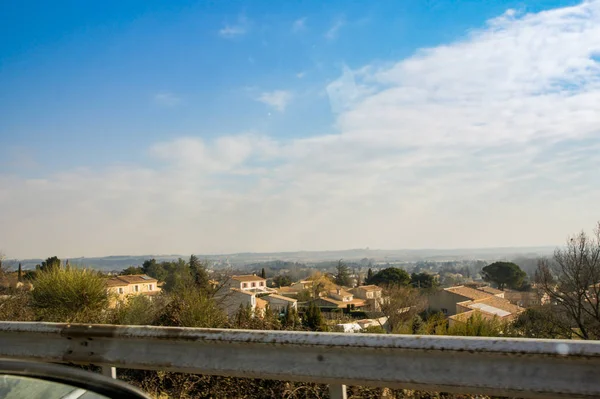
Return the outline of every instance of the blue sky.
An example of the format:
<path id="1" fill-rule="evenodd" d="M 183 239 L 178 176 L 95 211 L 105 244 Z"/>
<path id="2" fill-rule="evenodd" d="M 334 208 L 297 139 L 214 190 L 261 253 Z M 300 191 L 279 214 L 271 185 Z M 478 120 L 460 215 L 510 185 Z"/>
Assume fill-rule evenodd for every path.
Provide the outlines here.
<path id="1" fill-rule="evenodd" d="M 65 256 L 189 252 L 213 252 L 351 248 L 426 248 L 557 244 L 568 234 L 593 225 L 600 217 L 597 210 L 599 154 L 599 89 L 600 9 L 599 2 L 541 1 L 409 1 L 202 2 L 112 1 L 95 4 L 84 2 L 3 2 L 0 11 L 0 224 L 16 228 L 0 232 L 0 250 L 13 257 L 58 255 Z M 61 224 L 74 234 L 47 236 Z"/>

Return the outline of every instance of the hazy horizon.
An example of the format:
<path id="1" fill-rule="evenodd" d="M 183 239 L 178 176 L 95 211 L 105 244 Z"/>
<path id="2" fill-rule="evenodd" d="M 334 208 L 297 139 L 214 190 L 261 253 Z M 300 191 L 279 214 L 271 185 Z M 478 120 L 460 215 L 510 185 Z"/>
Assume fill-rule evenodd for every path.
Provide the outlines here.
<path id="1" fill-rule="evenodd" d="M 224 253 L 207 253 L 200 252 L 178 253 L 163 253 L 119 254 L 83 255 L 48 254 L 43 256 L 30 256 L 17 258 L 13 257 L 7 257 L 7 260 L 24 260 L 45 259 L 51 256 L 56 256 L 63 260 L 69 259 L 102 258 L 111 258 L 128 257 L 132 258 L 141 257 L 186 257 L 193 254 L 200 257 L 224 257 L 242 255 L 268 256 L 270 255 L 279 256 L 283 258 L 288 255 L 313 254 L 323 254 L 357 252 L 385 253 L 403 253 L 412 254 L 424 252 L 429 252 L 433 253 L 431 256 L 439 254 L 449 254 L 464 255 L 468 253 L 499 253 L 526 254 L 532 251 L 551 250 L 559 246 L 545 246 L 521 247 L 495 247 L 473 248 L 411 248 L 389 249 L 365 248 L 336 249 L 322 250 L 275 251 L 271 252 L 251 251 Z"/>
<path id="2" fill-rule="evenodd" d="M 487 248 L 560 246 L 570 234 L 593 229 L 600 215 L 600 0 L 524 2 L 515 0 L 491 2 L 415 1 L 277 3 L 258 1 L 229 4 L 175 0 L 167 4 L 108 0 L 102 4 L 68 3 L 69 13 L 56 3 L 31 7 L 25 1 L 0 7 L 0 135 L 0 250 L 10 258 L 129 253 L 238 253 L 295 252 L 299 247 L 319 251 L 331 248 Z"/>

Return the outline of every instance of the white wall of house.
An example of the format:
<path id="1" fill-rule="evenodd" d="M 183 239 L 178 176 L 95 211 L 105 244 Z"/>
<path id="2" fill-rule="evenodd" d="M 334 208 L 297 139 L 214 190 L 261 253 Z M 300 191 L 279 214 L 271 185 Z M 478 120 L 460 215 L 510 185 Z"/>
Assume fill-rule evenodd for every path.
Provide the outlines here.
<path id="1" fill-rule="evenodd" d="M 329 292 L 329 297 L 330 297 L 336 300 L 344 302 L 349 302 L 353 300 L 353 295 L 349 293 L 345 292 L 341 290 L 336 290 L 338 291 L 333 291 Z"/>
<path id="2" fill-rule="evenodd" d="M 269 302 L 270 309 L 274 311 L 281 312 L 279 313 L 283 312 L 287 309 L 288 303 L 292 309 L 297 309 L 297 303 L 296 301 L 292 302 L 278 298 L 270 296 L 265 296 L 261 298 Z"/>
<path id="3" fill-rule="evenodd" d="M 227 315 L 231 317 L 235 315 L 239 310 L 240 306 L 245 307 L 249 305 L 253 312 L 256 308 L 256 296 L 253 294 L 231 290 L 229 292 L 220 294 L 215 298 L 219 306 Z"/>
<path id="4" fill-rule="evenodd" d="M 256 276 L 254 280 L 246 278 L 249 276 L 239 276 L 241 277 L 245 277 L 238 280 L 235 276 L 229 279 L 225 284 L 225 287 L 238 289 L 246 291 L 259 290 L 266 290 L 267 286 L 266 285 L 266 280 L 260 277 Z"/>
<path id="5" fill-rule="evenodd" d="M 251 282 L 239 282 L 239 287 L 237 288 L 244 290 L 249 290 L 264 289 L 266 286 L 266 281 L 253 281 Z"/>
<path id="6" fill-rule="evenodd" d="M 358 298 L 363 299 L 370 299 L 381 298 L 382 294 L 382 290 L 367 290 L 359 286 L 360 287 L 355 287 L 352 291 L 354 295 Z"/>

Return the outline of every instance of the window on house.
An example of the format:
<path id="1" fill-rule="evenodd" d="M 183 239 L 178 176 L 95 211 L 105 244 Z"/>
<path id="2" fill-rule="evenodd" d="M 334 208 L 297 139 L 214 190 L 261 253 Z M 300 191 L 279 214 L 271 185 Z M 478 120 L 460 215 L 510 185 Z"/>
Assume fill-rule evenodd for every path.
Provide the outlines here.
<path id="1" fill-rule="evenodd" d="M 139 285 L 135 285 L 134 287 L 134 291 L 137 292 L 139 292 Z"/>
<path id="2" fill-rule="evenodd" d="M 259 284 L 261 287 L 264 286 L 264 282 L 260 282 Z"/>
<path id="3" fill-rule="evenodd" d="M 242 288 L 247 288 L 248 284 L 246 283 L 242 283 Z"/>
<path id="4" fill-rule="evenodd" d="M 124 293 L 124 289 L 121 287 L 119 287 L 118 290 L 118 294 L 122 294 Z"/>
<path id="5" fill-rule="evenodd" d="M 148 284 L 148 290 L 151 291 L 153 290 L 153 284 Z"/>
<path id="6" fill-rule="evenodd" d="M 254 283 L 251 283 L 252 288 L 253 287 L 256 287 L 256 283 L 252 282 Z"/>

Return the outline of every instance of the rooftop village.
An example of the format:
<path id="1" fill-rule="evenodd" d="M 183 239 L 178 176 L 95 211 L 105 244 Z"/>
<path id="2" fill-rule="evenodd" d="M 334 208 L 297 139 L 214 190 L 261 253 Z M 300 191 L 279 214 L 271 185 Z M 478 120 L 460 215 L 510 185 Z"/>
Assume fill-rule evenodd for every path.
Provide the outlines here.
<path id="1" fill-rule="evenodd" d="M 309 279 L 298 281 L 288 286 L 276 288 L 267 286 L 267 279 L 254 274 L 231 276 L 221 283 L 211 280 L 215 291 L 215 298 L 221 309 L 232 318 L 241 307 L 250 309 L 253 313 L 261 317 L 267 309 L 282 314 L 290 309 L 301 310 L 314 303 L 324 313 L 338 312 L 359 316 L 353 320 L 336 324 L 337 330 L 345 332 L 358 332 L 372 326 L 386 327 L 387 318 L 382 311 L 382 307 L 389 299 L 384 293 L 384 289 L 376 285 L 362 285 L 351 287 L 340 286 L 332 283 L 326 284 Z M 431 291 L 427 296 L 427 308 L 432 311 L 440 311 L 447 317 L 450 324 L 464 323 L 472 316 L 477 315 L 487 320 L 496 319 L 510 321 L 526 309 L 522 306 L 530 306 L 543 302 L 530 293 L 507 290 L 503 291 L 492 287 L 484 283 L 470 283 Z M 113 295 L 113 305 L 133 295 L 143 295 L 152 297 L 160 294 L 162 283 L 155 279 L 146 275 L 122 275 L 110 277 L 107 282 L 108 289 Z"/>

